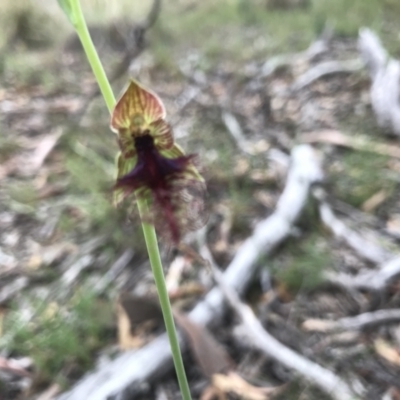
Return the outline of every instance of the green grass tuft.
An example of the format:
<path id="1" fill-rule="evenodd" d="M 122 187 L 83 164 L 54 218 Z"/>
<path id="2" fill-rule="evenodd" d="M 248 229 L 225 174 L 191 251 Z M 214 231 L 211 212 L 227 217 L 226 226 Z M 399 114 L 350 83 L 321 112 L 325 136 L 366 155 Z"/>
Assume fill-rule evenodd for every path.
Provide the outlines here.
<path id="1" fill-rule="evenodd" d="M 332 258 L 326 244 L 321 238 L 316 235 L 313 235 L 298 244 L 294 244 L 289 250 L 289 254 L 283 258 L 274 260 L 271 266 L 274 276 L 286 286 L 290 290 L 294 292 L 301 290 L 312 290 L 322 283 L 323 279 L 322 272 L 332 266 Z"/>
<path id="2" fill-rule="evenodd" d="M 337 197 L 358 208 L 368 199 L 379 191 L 384 190 L 389 195 L 396 189 L 396 181 L 391 178 L 388 172 L 387 166 L 389 159 L 387 156 L 359 151 L 349 151 L 344 155 L 339 164 L 335 165 L 333 168 L 331 180 Z"/>
<path id="3" fill-rule="evenodd" d="M 15 308 L 7 314 L 4 324 L 4 340 L 10 335 L 10 341 L 4 344 L 6 348 L 14 354 L 19 356 L 28 355 L 33 358 L 39 382 L 48 382 L 54 380 L 63 382 L 63 376 L 75 373 L 81 373 L 93 365 L 96 353 L 109 338 L 109 322 L 106 322 L 110 314 L 107 305 L 102 303 L 93 293 L 82 290 L 76 293 L 66 304 L 36 302 L 35 317 L 27 324 L 21 316 L 21 310 Z"/>

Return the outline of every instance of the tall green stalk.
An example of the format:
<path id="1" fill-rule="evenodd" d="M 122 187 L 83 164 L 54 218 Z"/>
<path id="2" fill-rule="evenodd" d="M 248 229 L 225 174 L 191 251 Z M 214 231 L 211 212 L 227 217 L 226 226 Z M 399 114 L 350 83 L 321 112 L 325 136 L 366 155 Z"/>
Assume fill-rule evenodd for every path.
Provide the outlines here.
<path id="1" fill-rule="evenodd" d="M 164 274 L 154 225 L 142 222 L 142 227 L 149 257 L 158 293 L 167 332 L 171 348 L 174 363 L 182 396 L 184 400 L 191 400 L 191 395 L 184 367 L 171 307 L 165 282 Z M 81 9 L 79 0 L 59 0 L 60 4 L 73 24 L 80 39 L 87 57 L 95 76 L 109 111 L 111 113 L 115 105 L 115 97 L 89 33 L 86 22 Z M 145 201 L 137 199 L 139 213 L 141 217 L 147 213 L 148 207 Z"/>

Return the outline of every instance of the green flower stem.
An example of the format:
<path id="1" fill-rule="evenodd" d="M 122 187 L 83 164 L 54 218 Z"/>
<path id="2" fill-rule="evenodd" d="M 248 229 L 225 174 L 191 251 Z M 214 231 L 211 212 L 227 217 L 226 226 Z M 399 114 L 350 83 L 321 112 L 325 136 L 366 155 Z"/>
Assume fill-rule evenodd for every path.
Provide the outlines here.
<path id="1" fill-rule="evenodd" d="M 184 400 L 191 400 L 191 395 L 184 367 L 171 307 L 165 282 L 164 274 L 155 230 L 153 225 L 142 222 L 142 227 L 153 273 L 159 297 L 166 328 L 171 348 L 174 363 L 182 396 Z M 86 22 L 81 9 L 79 0 L 70 0 L 70 4 L 74 15 L 74 25 L 99 86 L 109 111 L 111 113 L 115 105 L 115 98 L 110 84 L 108 80 L 89 33 Z M 138 205 L 139 213 L 141 217 L 147 213 L 148 208 L 146 202 L 138 199 Z"/>
<path id="2" fill-rule="evenodd" d="M 175 368 L 182 396 L 184 400 L 190 400 L 191 396 L 189 387 L 186 376 L 175 325 L 167 289 L 161 260 L 157 240 L 156 233 L 153 225 L 143 222 L 142 226 L 153 274 L 157 289 L 166 328 L 174 361 Z M 138 202 L 138 208 L 141 215 L 146 214 L 148 210 L 146 202 Z"/>
<path id="3" fill-rule="evenodd" d="M 92 40 L 83 14 L 79 0 L 69 0 L 74 14 L 75 26 L 74 26 L 81 42 L 88 60 L 95 76 L 108 109 L 110 113 L 112 113 L 116 100 L 110 84 L 107 77 Z"/>

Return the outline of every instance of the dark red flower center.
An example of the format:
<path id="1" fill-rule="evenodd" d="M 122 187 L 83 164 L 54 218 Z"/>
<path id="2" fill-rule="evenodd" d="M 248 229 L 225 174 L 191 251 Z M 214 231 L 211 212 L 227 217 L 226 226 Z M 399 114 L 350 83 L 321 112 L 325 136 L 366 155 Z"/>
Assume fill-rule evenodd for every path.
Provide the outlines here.
<path id="1" fill-rule="evenodd" d="M 126 191 L 126 195 L 140 189 L 148 189 L 152 194 L 154 203 L 158 207 L 163 210 L 172 235 L 173 241 L 177 243 L 180 236 L 179 225 L 175 218 L 175 213 L 179 203 L 172 200 L 176 198 L 176 185 L 173 184 L 175 178 L 184 173 L 186 168 L 192 159 L 193 155 L 177 157 L 178 158 L 168 158 L 160 154 L 154 143 L 154 138 L 149 134 L 145 134 L 134 138 L 134 142 L 137 155 L 137 161 L 136 165 L 132 171 L 117 180 L 116 187 L 123 187 Z"/>
<path id="2" fill-rule="evenodd" d="M 151 189 L 166 188 L 166 178 L 173 174 L 183 172 L 192 157 L 193 156 L 183 156 L 175 158 L 168 158 L 160 154 L 154 143 L 154 138 L 149 134 L 145 134 L 134 138 L 138 161 L 134 169 L 129 173 L 118 180 L 117 186 L 131 186 L 135 189 L 141 186 L 145 186 Z"/>

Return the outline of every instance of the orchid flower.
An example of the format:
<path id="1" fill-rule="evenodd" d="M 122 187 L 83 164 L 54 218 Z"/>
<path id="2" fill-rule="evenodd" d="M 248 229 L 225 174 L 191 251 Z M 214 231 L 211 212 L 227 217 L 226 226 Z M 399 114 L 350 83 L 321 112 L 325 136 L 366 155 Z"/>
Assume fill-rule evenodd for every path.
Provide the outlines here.
<path id="1" fill-rule="evenodd" d="M 166 113 L 164 105 L 158 96 L 132 79 L 114 108 L 111 119 L 111 129 L 118 134 L 118 141 L 121 151 L 117 160 L 118 173 L 113 196 L 114 203 L 116 207 L 133 193 L 138 198 L 146 200 L 150 211 L 145 217 L 146 222 L 154 224 L 159 233 L 175 244 L 179 243 L 184 233 L 197 229 L 203 225 L 205 221 L 204 203 L 205 187 L 204 180 L 194 165 L 195 155 L 185 155 L 182 149 L 175 143 L 170 125 L 165 121 Z"/>

